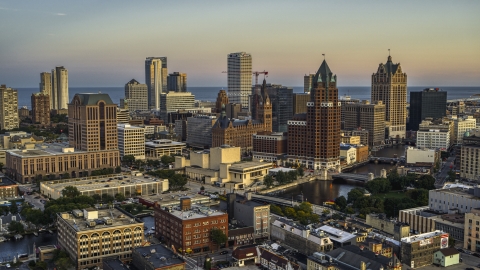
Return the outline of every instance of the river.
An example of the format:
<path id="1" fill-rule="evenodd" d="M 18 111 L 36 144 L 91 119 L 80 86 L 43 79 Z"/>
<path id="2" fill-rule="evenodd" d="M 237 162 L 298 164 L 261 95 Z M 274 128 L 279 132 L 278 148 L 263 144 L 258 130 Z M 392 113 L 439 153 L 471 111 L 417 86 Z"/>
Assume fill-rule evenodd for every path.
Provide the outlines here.
<path id="1" fill-rule="evenodd" d="M 20 254 L 31 254 L 33 249 L 34 243 L 38 249 L 39 246 L 52 245 L 57 245 L 57 235 L 56 231 L 52 234 L 46 232 L 40 233 L 38 237 L 31 235 L 25 235 L 23 239 L 17 240 L 12 240 L 0 243 L 0 262 L 8 261 L 9 262 L 13 260 L 13 256 L 17 256 Z M 154 219 L 152 216 L 148 216 L 141 219 L 150 230 L 154 225 Z"/>
<path id="2" fill-rule="evenodd" d="M 279 196 L 290 199 L 300 199 L 302 195 L 305 201 L 320 205 L 325 201 L 334 200 L 339 196 L 343 196 L 347 197 L 348 192 L 355 187 L 362 187 L 363 183 L 352 182 L 342 183 L 335 181 L 313 181 L 315 182 L 310 182 L 288 189 L 283 193 L 279 194 Z M 384 169 L 388 170 L 392 169 L 395 165 L 385 164 L 379 164 L 369 163 L 365 165 L 357 168 L 348 173 L 368 174 L 370 172 L 377 176 L 380 175 L 380 171 Z M 403 144 L 382 149 L 371 155 L 381 157 L 399 157 L 404 156 L 405 147 Z"/>

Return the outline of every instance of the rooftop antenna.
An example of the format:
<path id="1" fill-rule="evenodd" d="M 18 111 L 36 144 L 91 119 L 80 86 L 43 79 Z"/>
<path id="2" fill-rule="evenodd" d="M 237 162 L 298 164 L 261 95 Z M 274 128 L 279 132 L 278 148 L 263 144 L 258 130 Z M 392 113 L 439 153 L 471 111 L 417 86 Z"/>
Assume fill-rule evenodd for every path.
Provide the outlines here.
<path id="1" fill-rule="evenodd" d="M 389 55 L 390 57 L 390 49 L 388 49 Z"/>
<path id="2" fill-rule="evenodd" d="M 324 58 L 325 61 L 325 54 L 322 54 L 322 55 Z"/>

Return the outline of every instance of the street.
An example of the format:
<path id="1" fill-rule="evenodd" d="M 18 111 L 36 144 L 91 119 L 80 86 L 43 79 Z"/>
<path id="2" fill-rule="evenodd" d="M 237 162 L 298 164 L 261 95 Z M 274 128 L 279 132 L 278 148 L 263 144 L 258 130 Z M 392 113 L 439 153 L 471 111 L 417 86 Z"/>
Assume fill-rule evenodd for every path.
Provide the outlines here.
<path id="1" fill-rule="evenodd" d="M 232 250 L 228 248 L 224 248 L 219 250 L 215 250 L 214 253 L 207 253 L 196 255 L 197 254 L 189 255 L 184 257 L 185 260 L 187 265 L 186 269 L 203 269 L 203 263 L 204 265 L 205 258 L 207 255 L 210 257 L 212 262 L 212 267 L 215 263 L 219 262 L 223 262 L 227 261 L 231 262 L 231 256 Z M 228 251 L 228 254 L 219 254 L 223 251 Z"/>
<path id="2" fill-rule="evenodd" d="M 442 188 L 445 183 L 448 176 L 448 172 L 453 168 L 453 164 L 455 159 L 455 156 L 452 156 L 448 158 L 441 170 L 439 174 L 437 174 L 435 183 L 435 187 L 438 188 Z"/>

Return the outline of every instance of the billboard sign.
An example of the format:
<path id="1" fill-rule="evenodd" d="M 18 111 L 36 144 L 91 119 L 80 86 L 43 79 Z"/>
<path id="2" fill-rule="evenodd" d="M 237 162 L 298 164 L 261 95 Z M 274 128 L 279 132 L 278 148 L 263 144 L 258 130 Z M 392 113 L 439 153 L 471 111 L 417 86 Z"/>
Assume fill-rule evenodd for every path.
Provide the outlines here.
<path id="1" fill-rule="evenodd" d="M 426 239 L 420 240 L 419 245 L 422 246 L 428 245 L 433 243 L 432 238 L 428 238 Z"/>
<path id="2" fill-rule="evenodd" d="M 448 239 L 449 235 L 448 234 L 444 234 L 441 236 L 441 240 L 440 247 L 441 249 L 448 248 Z"/>

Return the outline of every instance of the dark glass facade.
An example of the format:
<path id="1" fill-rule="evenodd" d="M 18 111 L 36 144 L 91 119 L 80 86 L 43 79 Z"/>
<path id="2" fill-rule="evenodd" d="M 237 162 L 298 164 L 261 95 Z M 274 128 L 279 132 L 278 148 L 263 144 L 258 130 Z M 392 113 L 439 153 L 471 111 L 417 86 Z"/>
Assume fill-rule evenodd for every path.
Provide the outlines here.
<path id="1" fill-rule="evenodd" d="M 446 116 L 446 112 L 447 92 L 441 90 L 437 88 L 427 88 L 420 92 L 410 92 L 410 105 L 409 124 L 410 130 L 418 131 L 420 122 L 426 118 L 441 118 Z"/>
<path id="2" fill-rule="evenodd" d="M 293 118 L 293 102 L 292 104 L 293 96 L 293 88 L 291 88 L 279 85 L 267 85 L 266 90 L 270 98 L 272 106 L 272 132 L 288 132 L 288 126 L 287 122 Z"/>

